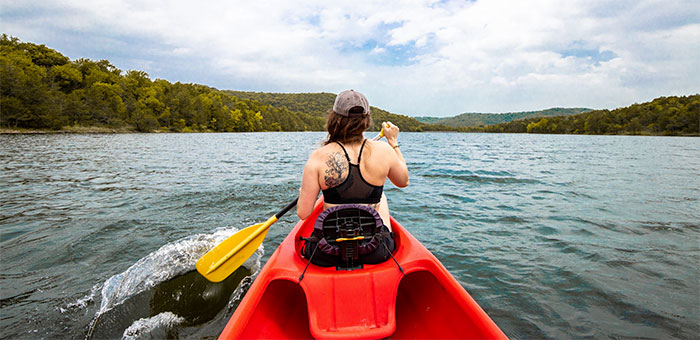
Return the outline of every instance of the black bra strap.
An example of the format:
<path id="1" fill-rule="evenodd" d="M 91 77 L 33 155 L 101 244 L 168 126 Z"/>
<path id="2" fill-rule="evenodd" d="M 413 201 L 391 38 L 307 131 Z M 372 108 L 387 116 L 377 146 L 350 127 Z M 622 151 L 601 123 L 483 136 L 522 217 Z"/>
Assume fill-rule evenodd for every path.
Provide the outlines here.
<path id="1" fill-rule="evenodd" d="M 341 147 L 345 154 L 346 158 L 349 163 L 351 163 L 349 156 L 346 150 L 341 143 L 336 141 L 337 144 Z"/>
<path id="2" fill-rule="evenodd" d="M 364 139 L 361 147 L 359 152 L 358 159 L 358 166 L 360 165 L 362 152 L 364 147 L 367 140 L 368 139 Z"/>

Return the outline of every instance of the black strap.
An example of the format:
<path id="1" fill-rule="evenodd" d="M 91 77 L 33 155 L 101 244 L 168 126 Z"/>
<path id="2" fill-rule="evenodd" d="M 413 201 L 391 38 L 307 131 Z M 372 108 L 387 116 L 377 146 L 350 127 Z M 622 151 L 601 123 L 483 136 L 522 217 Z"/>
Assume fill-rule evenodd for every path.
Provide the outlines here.
<path id="1" fill-rule="evenodd" d="M 395 263 L 398 267 L 398 268 L 403 275 L 404 276 L 406 276 L 406 274 L 401 266 L 393 255 L 391 251 L 389 250 L 387 245 L 386 244 L 386 239 L 382 238 L 381 242 L 384 246 L 384 247 L 391 257 Z"/>
<path id="2" fill-rule="evenodd" d="M 360 165 L 362 152 L 364 147 L 367 140 L 368 139 L 364 139 L 361 147 L 359 152 L 358 159 L 358 166 Z"/>
<path id="3" fill-rule="evenodd" d="M 312 253 L 303 271 L 298 280 L 298 284 L 300 284 L 304 277 L 305 273 L 307 270 L 318 248 L 318 246 L 316 246 L 312 252 Z"/>
<path id="4" fill-rule="evenodd" d="M 313 236 L 307 237 L 300 236 L 299 239 L 304 241 L 307 242 L 315 242 L 315 243 L 320 241 L 320 238 L 316 236 L 312 235 Z"/>
<path id="5" fill-rule="evenodd" d="M 345 154 L 347 161 L 351 164 L 352 164 L 350 160 L 349 156 L 346 150 L 341 143 L 336 141 L 337 144 L 341 147 Z"/>
<path id="6" fill-rule="evenodd" d="M 375 238 L 380 238 L 380 240 L 383 240 L 387 238 L 394 238 L 394 233 L 392 232 L 386 231 L 378 231 L 372 236 Z M 380 229 L 381 230 L 381 226 Z"/>

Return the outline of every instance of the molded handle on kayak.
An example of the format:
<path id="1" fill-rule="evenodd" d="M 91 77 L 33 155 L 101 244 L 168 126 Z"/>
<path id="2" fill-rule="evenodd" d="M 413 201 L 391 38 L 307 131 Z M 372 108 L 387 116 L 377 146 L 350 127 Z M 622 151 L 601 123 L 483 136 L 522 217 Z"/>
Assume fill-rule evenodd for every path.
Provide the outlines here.
<path id="1" fill-rule="evenodd" d="M 298 197 L 290 203 L 276 214 L 275 217 L 278 219 L 282 217 L 285 214 L 291 209 L 295 206 L 296 206 L 298 201 Z"/>
<path id="2" fill-rule="evenodd" d="M 343 242 L 348 241 L 363 240 L 367 238 L 364 236 L 356 236 L 358 237 L 348 238 L 338 238 L 334 240 L 337 242 Z"/>

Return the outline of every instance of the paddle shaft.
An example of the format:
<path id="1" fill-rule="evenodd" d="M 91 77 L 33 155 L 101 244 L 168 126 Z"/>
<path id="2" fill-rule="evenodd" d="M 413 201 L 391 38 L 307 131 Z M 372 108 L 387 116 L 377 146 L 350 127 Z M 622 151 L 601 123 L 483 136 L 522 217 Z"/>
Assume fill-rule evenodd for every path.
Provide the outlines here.
<path id="1" fill-rule="evenodd" d="M 278 220 L 280 218 L 290 210 L 297 205 L 298 199 L 298 197 L 291 202 L 285 207 L 278 212 L 275 216 Z"/>

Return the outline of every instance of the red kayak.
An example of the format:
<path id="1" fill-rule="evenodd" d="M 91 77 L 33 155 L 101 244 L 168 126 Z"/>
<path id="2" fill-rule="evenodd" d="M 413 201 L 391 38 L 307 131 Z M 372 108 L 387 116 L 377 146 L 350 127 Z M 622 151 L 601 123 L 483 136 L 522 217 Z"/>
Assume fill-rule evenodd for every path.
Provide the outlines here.
<path id="1" fill-rule="evenodd" d="M 311 235 L 316 217 L 323 211 L 320 203 L 309 218 L 298 222 L 260 272 L 218 339 L 259 338 L 292 339 L 344 339 L 348 338 L 363 339 L 393 338 L 398 339 L 508 339 L 505 335 L 438 260 L 417 240 L 392 217 L 391 223 L 395 236 L 396 247 L 393 260 L 374 265 L 365 264 L 362 269 L 348 271 L 310 265 L 299 284 L 300 276 L 309 262 L 299 255 L 302 244 L 299 237 Z M 400 271 L 396 261 L 403 268 L 405 275 Z"/>

